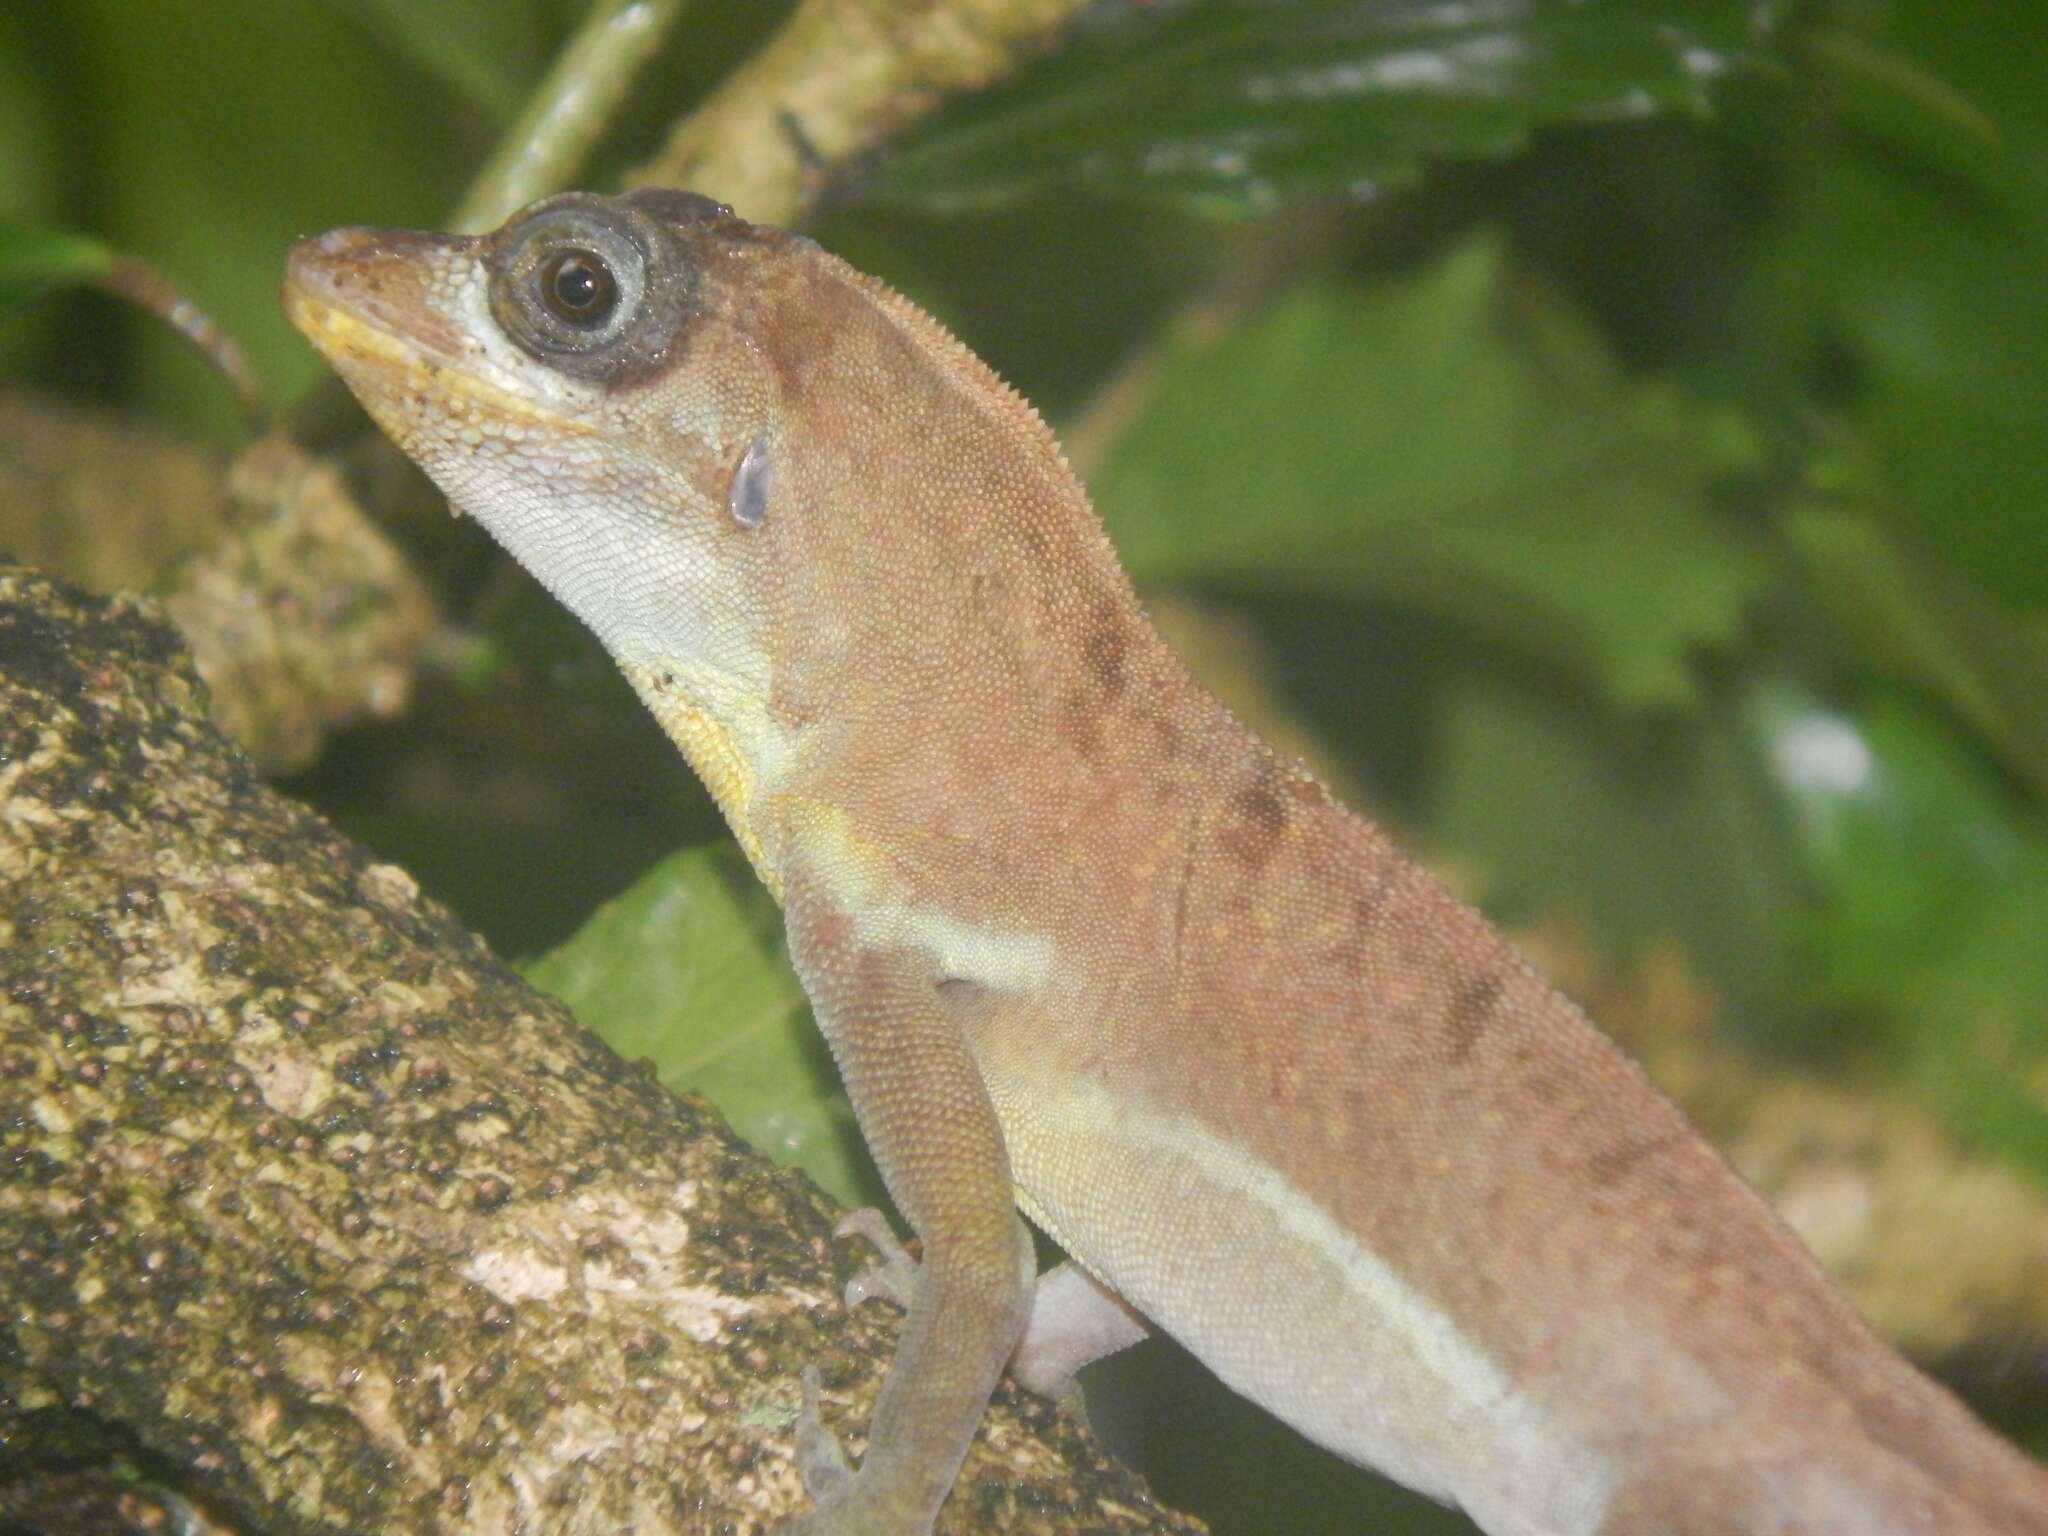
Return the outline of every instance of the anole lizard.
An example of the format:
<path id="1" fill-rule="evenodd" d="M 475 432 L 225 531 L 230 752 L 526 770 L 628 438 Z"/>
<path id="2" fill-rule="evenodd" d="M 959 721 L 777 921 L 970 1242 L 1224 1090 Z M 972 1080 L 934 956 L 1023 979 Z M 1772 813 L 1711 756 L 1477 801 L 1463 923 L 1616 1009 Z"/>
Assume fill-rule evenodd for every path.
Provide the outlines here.
<path id="1" fill-rule="evenodd" d="M 1875 1338 L 1786 1230 L 1642 1075 L 1468 908 L 1230 717 L 1150 628 L 1085 494 L 1035 413 L 930 317 L 800 237 L 751 225 L 694 194 L 555 197 L 478 239 L 350 228 L 300 243 L 288 266 L 286 307 L 395 441 L 593 629 L 711 790 L 786 915 L 791 953 L 890 1191 L 925 1248 L 877 1271 L 909 1311 L 858 1473 L 846 1469 L 808 1394 L 799 1455 L 815 1502 L 785 1532 L 917 1536 L 930 1530 L 1001 1370 L 1046 1387 L 1152 1324 L 1181 1338 L 1227 1382 L 1330 1448 L 1466 1510 L 1492 1536 L 1976 1536 L 2048 1533 L 2048 1476 Z M 1020 1206 L 1078 1260 L 1034 1289 Z"/>

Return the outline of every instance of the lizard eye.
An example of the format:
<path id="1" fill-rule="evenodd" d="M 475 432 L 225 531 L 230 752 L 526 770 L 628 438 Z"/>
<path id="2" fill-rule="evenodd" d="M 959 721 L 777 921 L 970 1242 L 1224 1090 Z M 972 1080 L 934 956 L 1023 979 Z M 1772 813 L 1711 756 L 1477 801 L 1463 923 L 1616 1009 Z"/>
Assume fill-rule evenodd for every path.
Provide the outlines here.
<path id="1" fill-rule="evenodd" d="M 484 261 L 490 273 L 489 301 L 492 314 L 510 341 L 556 369 L 586 377 L 607 378 L 616 373 L 625 357 L 644 344 L 659 345 L 661 339 L 646 335 L 651 289 L 658 286 L 646 230 L 641 229 L 630 212 L 613 201 L 572 195 L 546 202 L 488 239 Z"/>
<path id="2" fill-rule="evenodd" d="M 507 341 L 555 373 L 610 387 L 645 381 L 676 362 L 688 322 L 697 314 L 701 265 L 686 234 L 723 209 L 679 193 L 654 201 L 638 195 L 618 199 L 569 192 L 533 204 L 481 241 L 480 259 L 486 274 L 489 312 Z"/>
<path id="3" fill-rule="evenodd" d="M 601 327 L 612 315 L 618 304 L 618 286 L 602 257 L 589 250 L 571 248 L 557 252 L 542 263 L 538 277 L 538 289 L 542 302 L 563 324 L 586 329 Z"/>

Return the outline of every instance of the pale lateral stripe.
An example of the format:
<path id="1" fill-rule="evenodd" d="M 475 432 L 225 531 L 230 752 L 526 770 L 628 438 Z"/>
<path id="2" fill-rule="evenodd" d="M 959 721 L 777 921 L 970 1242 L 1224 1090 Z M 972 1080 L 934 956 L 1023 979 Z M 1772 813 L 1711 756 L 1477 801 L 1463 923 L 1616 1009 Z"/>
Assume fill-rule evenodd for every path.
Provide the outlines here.
<path id="1" fill-rule="evenodd" d="M 1100 1081 L 1056 1082 L 1037 1072 L 1007 1075 L 996 1061 L 983 1063 L 1009 1141 L 1022 1204 L 1090 1270 L 1190 1348 L 1224 1380 L 1339 1454 L 1467 1510 L 1497 1536 L 1593 1536 L 1616 1480 L 1606 1460 L 1553 1423 L 1452 1320 L 1270 1165 L 1204 1129 L 1191 1117 L 1116 1095 Z M 1165 1212 L 1149 1223 L 1099 1211 L 1105 1185 L 1128 1210 Z M 1160 1252 L 1159 1233 L 1170 1233 L 1179 1252 Z"/>
<path id="2" fill-rule="evenodd" d="M 1039 932 L 972 923 L 930 906 L 903 900 L 902 886 L 891 876 L 881 855 L 862 841 L 843 810 L 806 798 L 784 802 L 782 815 L 834 904 L 853 918 L 858 944 L 871 948 L 921 948 L 930 959 L 936 978 L 952 977 L 973 981 L 995 992 L 1043 992 L 1054 979 L 1054 944 Z"/>
<path id="3" fill-rule="evenodd" d="M 924 947 L 940 974 L 974 981 L 994 991 L 1027 991 L 1042 987 L 1049 978 L 1054 947 L 1043 934 L 985 927 L 966 923 L 930 908 L 882 902 L 856 911 L 856 922 L 863 942 L 885 945 L 903 944 Z"/>

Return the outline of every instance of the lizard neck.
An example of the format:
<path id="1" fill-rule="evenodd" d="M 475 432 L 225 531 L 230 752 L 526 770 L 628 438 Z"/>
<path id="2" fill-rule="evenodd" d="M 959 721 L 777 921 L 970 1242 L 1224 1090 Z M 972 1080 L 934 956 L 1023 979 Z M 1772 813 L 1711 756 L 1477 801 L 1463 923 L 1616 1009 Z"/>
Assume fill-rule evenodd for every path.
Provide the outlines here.
<path id="1" fill-rule="evenodd" d="M 780 776 L 791 750 L 788 734 L 773 718 L 760 694 L 727 678 L 669 663 L 619 659 L 622 672 L 708 789 L 760 879 L 779 903 L 783 896 L 779 860 L 767 840 L 758 814 L 765 793 Z"/>

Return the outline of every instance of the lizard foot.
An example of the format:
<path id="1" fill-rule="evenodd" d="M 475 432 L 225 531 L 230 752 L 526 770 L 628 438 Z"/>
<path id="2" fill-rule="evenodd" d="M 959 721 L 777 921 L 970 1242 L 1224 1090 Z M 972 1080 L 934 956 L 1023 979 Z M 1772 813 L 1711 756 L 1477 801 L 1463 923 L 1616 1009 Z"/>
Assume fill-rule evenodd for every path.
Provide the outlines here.
<path id="1" fill-rule="evenodd" d="M 816 1367 L 807 1367 L 802 1374 L 803 1403 L 795 1431 L 795 1456 L 799 1474 L 813 1501 L 813 1509 L 788 1517 L 773 1527 L 773 1536 L 923 1536 L 930 1527 L 913 1523 L 881 1506 L 864 1493 L 861 1478 L 848 1461 L 836 1435 L 824 1424 L 820 1410 L 821 1380 Z"/>
<path id="2" fill-rule="evenodd" d="M 1134 1312 L 1109 1290 L 1069 1262 L 1038 1276 L 1030 1320 L 1009 1367 L 1019 1383 L 1086 1425 L 1088 1421 L 1084 1396 L 1075 1374 L 1082 1365 L 1143 1339 L 1146 1330 Z M 908 1310 L 918 1279 L 920 1263 L 908 1253 L 879 1208 L 865 1207 L 846 1214 L 835 1227 L 835 1236 L 861 1236 L 882 1255 L 879 1262 L 858 1272 L 847 1283 L 843 1298 L 850 1309 L 876 1297 Z"/>
<path id="3" fill-rule="evenodd" d="M 821 1378 L 816 1366 L 807 1366 L 802 1373 L 802 1407 L 795 1429 L 795 1460 L 803 1484 L 821 1510 L 843 1498 L 856 1477 L 834 1432 L 824 1424 L 820 1410 Z"/>
<path id="4" fill-rule="evenodd" d="M 1075 1374 L 1083 1365 L 1142 1340 L 1147 1331 L 1135 1312 L 1109 1289 L 1069 1262 L 1038 1276 L 1029 1322 L 1009 1365 L 1015 1380 L 1085 1426 L 1088 1422 L 1084 1396 Z"/>
<path id="5" fill-rule="evenodd" d="M 835 1226 L 835 1236 L 860 1236 L 880 1253 L 881 1261 L 856 1273 L 847 1283 L 843 1297 L 848 1308 L 857 1307 L 870 1299 L 880 1298 L 908 1310 L 915 1288 L 920 1266 L 897 1238 L 883 1213 L 872 1206 L 849 1212 Z"/>

